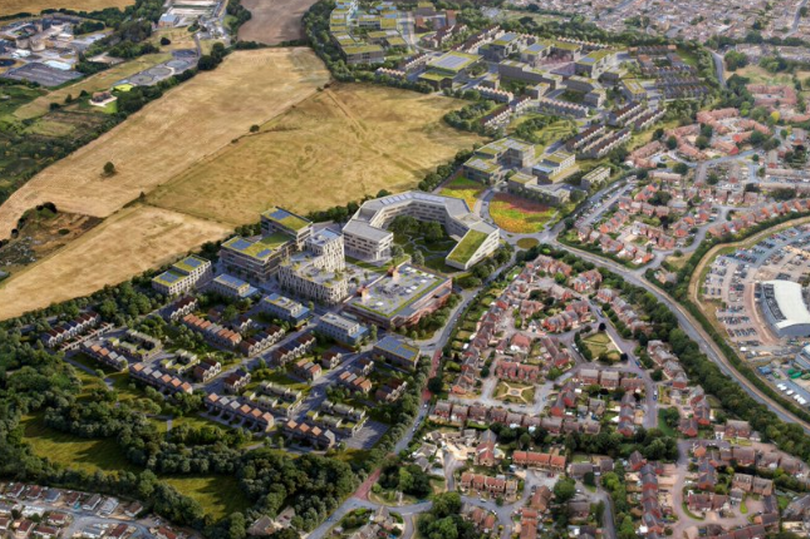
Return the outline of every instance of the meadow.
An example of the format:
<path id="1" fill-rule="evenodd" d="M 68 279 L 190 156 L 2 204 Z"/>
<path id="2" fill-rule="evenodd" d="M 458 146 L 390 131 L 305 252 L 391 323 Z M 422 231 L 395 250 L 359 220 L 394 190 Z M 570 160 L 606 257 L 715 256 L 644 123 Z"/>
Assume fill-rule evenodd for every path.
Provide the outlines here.
<path id="1" fill-rule="evenodd" d="M 511 233 L 534 233 L 542 231 L 548 221 L 553 217 L 555 210 L 549 206 L 504 193 L 498 193 L 489 204 L 489 214 L 499 227 Z"/>
<path id="2" fill-rule="evenodd" d="M 202 244 L 225 236 L 231 229 L 221 224 L 158 208 L 136 205 L 122 210 L 57 251 L 0 282 L 0 319 L 15 317 L 31 310 L 45 307 L 52 303 L 90 294 L 106 285 L 116 284 L 146 270 L 173 260 L 176 256 Z"/>
<path id="3" fill-rule="evenodd" d="M 280 116 L 262 125 L 258 132 L 244 136 L 160 187 L 147 197 L 147 203 L 199 217 L 237 225 L 256 221 L 261 211 L 272 205 L 279 205 L 304 214 L 375 194 L 381 189 L 399 191 L 414 188 L 427 172 L 448 161 L 461 149 L 470 148 L 481 137 L 455 130 L 442 122 L 444 113 L 462 106 L 457 100 L 373 85 L 334 84 L 328 89 L 316 93 Z"/>
<path id="4" fill-rule="evenodd" d="M 143 193 L 147 193 L 249 131 L 251 125 L 264 123 L 314 92 L 329 79 L 329 74 L 311 50 L 299 48 L 242 51 L 229 55 L 216 70 L 203 73 L 175 88 L 96 140 L 44 170 L 15 192 L 0 208 L 0 237 L 7 236 L 25 210 L 44 202 L 53 202 L 60 211 L 103 217 L 107 217 Z M 111 178 L 101 172 L 106 162 L 113 162 L 117 171 Z"/>
<path id="5" fill-rule="evenodd" d="M 0 4 L 0 17 L 24 13 L 38 14 L 45 9 L 55 9 L 66 8 L 78 11 L 93 11 L 111 7 L 124 8 L 130 5 L 134 4 L 134 0 L 3 0 Z"/>

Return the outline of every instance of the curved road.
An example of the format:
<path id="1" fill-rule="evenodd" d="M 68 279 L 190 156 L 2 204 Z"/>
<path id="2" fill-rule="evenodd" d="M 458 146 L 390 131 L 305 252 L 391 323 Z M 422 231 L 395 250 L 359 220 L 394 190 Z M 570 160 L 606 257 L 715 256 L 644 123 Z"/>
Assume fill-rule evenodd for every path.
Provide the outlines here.
<path id="1" fill-rule="evenodd" d="M 739 373 L 734 366 L 730 364 L 714 341 L 697 321 L 680 305 L 670 296 L 649 282 L 638 274 L 615 262 L 581 250 L 559 243 L 555 238 L 547 242 L 558 248 L 576 252 L 581 258 L 623 276 L 624 279 L 637 286 L 643 287 L 669 308 L 676 316 L 684 332 L 699 344 L 701 349 L 720 369 L 723 373 L 733 378 L 757 401 L 764 404 L 780 418 L 784 421 L 799 424 L 810 435 L 810 423 L 799 418 L 772 399 Z"/>

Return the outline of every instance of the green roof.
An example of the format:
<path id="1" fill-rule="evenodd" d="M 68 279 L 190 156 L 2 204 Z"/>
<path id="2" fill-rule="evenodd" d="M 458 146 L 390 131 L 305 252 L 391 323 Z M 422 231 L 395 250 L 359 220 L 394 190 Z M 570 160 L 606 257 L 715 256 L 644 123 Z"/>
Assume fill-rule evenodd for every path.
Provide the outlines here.
<path id="1" fill-rule="evenodd" d="M 342 49 L 345 54 L 348 55 L 362 54 L 376 52 L 382 52 L 383 48 L 378 45 L 366 44 L 357 45 L 343 46 Z"/>
<path id="2" fill-rule="evenodd" d="M 182 272 L 187 273 L 191 273 L 199 267 L 209 263 L 207 260 L 192 255 L 173 264 L 173 267 Z"/>
<path id="3" fill-rule="evenodd" d="M 298 231 L 310 225 L 310 221 L 307 220 L 281 208 L 273 207 L 262 213 L 262 217 L 279 225 L 289 230 Z"/>
<path id="4" fill-rule="evenodd" d="M 463 265 L 466 265 L 470 259 L 478 250 L 488 237 L 486 233 L 471 229 L 466 233 L 462 239 L 448 255 L 447 259 Z"/>
<path id="5" fill-rule="evenodd" d="M 276 233 L 265 237 L 255 242 L 246 239 L 239 236 L 230 239 L 223 244 L 223 248 L 238 252 L 249 257 L 259 260 L 263 260 L 267 259 L 272 255 L 282 246 L 291 240 L 289 235 L 281 233 Z"/>
<path id="6" fill-rule="evenodd" d="M 440 82 L 452 78 L 452 77 L 446 74 L 433 71 L 428 71 L 419 75 L 418 79 Z"/>
<path id="7" fill-rule="evenodd" d="M 388 38 L 386 41 L 388 42 L 389 46 L 393 47 L 400 46 L 407 46 L 407 42 L 401 37 L 396 37 Z"/>

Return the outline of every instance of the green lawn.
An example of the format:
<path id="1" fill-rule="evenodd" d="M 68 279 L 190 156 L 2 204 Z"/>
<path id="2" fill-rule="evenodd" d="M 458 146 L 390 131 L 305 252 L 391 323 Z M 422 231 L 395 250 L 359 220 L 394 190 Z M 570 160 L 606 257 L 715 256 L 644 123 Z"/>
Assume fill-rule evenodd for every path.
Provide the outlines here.
<path id="1" fill-rule="evenodd" d="M 522 238 L 517 241 L 517 246 L 522 249 L 530 249 L 538 245 L 539 245 L 539 241 L 534 238 Z"/>
<path id="2" fill-rule="evenodd" d="M 658 428 L 667 436 L 677 438 L 678 434 L 673 428 L 668 425 L 664 419 L 664 409 L 659 409 L 658 414 Z"/>
<path id="3" fill-rule="evenodd" d="M 24 441 L 30 445 L 35 454 L 48 459 L 57 464 L 89 472 L 122 470 L 127 471 L 138 471 L 137 467 L 127 461 L 114 439 L 86 439 L 58 431 L 47 426 L 42 415 L 24 416 L 22 421 Z"/>
<path id="4" fill-rule="evenodd" d="M 206 513 L 217 519 L 236 511 L 243 511 L 251 504 L 239 487 L 238 480 L 232 476 L 184 476 L 182 477 L 162 477 L 160 478 L 183 494 L 195 500 L 201 504 Z"/>
<path id="5" fill-rule="evenodd" d="M 610 337 L 604 332 L 599 332 L 581 340 L 589 349 L 593 355 L 594 359 L 603 353 L 608 353 L 616 351 L 614 346 L 612 344 Z"/>

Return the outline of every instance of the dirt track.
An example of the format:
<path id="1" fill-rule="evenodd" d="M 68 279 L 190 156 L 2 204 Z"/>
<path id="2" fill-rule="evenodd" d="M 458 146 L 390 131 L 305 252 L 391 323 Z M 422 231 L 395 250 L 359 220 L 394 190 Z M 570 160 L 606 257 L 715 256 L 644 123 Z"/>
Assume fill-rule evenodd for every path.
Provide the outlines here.
<path id="1" fill-rule="evenodd" d="M 317 0 L 243 0 L 241 4 L 251 12 L 252 18 L 240 28 L 238 36 L 240 40 L 253 41 L 270 45 L 275 45 L 285 41 L 295 40 L 303 37 L 303 32 L 301 26 L 301 19 L 308 9 L 314 4 Z"/>

